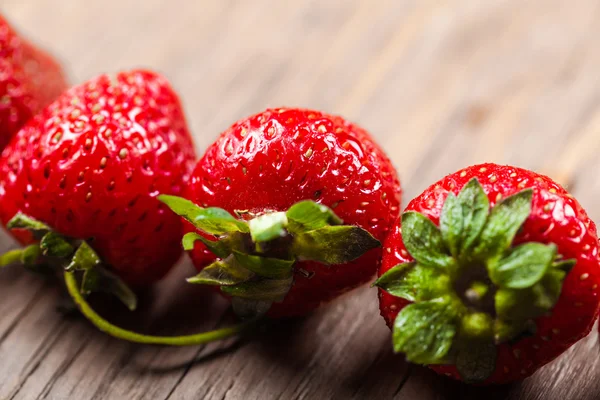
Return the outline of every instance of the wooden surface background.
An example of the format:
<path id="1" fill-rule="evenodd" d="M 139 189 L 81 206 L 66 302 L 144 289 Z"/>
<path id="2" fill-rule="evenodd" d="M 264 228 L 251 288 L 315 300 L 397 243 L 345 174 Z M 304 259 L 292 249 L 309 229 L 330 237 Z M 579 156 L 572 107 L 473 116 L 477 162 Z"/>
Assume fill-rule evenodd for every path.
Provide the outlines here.
<path id="1" fill-rule="evenodd" d="M 199 152 L 234 120 L 272 106 L 303 106 L 338 113 L 367 127 L 387 150 L 399 171 L 405 191 L 403 205 L 435 180 L 466 165 L 486 161 L 514 164 L 547 173 L 569 187 L 596 221 L 600 221 L 600 47 L 599 0 L 468 0 L 309 1 L 227 0 L 203 1 L 179 0 L 1 0 L 0 9 L 23 33 L 43 44 L 62 59 L 74 84 L 98 74 L 139 66 L 153 67 L 167 75 L 181 94 Z M 600 355 L 596 331 L 530 379 L 512 386 L 482 389 L 465 386 L 406 363 L 390 351 L 390 334 L 378 313 L 375 289 L 361 288 L 305 319 L 275 323 L 253 339 L 243 343 L 227 342 L 203 347 L 178 349 L 131 345 L 103 336 L 82 319 L 65 317 L 55 309 L 61 304 L 61 289 L 13 267 L 0 273 L 0 399 L 372 399 L 509 399 L 580 400 L 600 398 Z M 141 297 L 142 309 L 131 315 L 114 303 L 106 308 L 110 318 L 147 332 L 168 334 L 193 332 L 228 323 L 227 304 L 209 292 L 184 285 L 183 277 L 193 274 L 187 259 L 157 288 Z M 15 245 L 4 233 L 0 233 L 0 251 Z"/>

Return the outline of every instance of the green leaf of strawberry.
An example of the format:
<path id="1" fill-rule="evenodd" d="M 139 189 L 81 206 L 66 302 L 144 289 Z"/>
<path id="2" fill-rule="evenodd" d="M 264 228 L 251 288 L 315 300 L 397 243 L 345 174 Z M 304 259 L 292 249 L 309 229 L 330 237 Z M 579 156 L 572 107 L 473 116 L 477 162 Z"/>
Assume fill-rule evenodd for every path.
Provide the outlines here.
<path id="1" fill-rule="evenodd" d="M 292 267 L 296 260 L 286 260 L 246 254 L 235 250 L 234 249 L 233 254 L 237 262 L 244 267 L 258 275 L 266 278 L 279 279 L 291 276 L 292 272 Z"/>
<path id="2" fill-rule="evenodd" d="M 255 218 L 249 221 L 248 225 L 249 227 L 252 240 L 257 243 L 270 241 L 285 235 L 288 221 L 285 212 L 276 212 L 274 213 L 269 213 Z"/>
<path id="3" fill-rule="evenodd" d="M 293 233 L 301 233 L 325 227 L 331 225 L 338 225 L 342 224 L 342 221 L 330 208 L 312 201 L 302 201 L 295 204 L 287 210 L 286 214 L 288 221 L 288 230 Z"/>
<path id="4" fill-rule="evenodd" d="M 502 288 L 519 289 L 523 289 L 532 286 L 542 279 L 553 262 L 556 256 L 557 250 L 554 244 L 546 245 L 539 243 L 526 243 L 510 250 L 508 254 L 497 262 L 492 263 L 489 267 L 490 277 L 495 284 Z"/>
<path id="5" fill-rule="evenodd" d="M 39 243 L 35 243 L 23 248 L 6 253 L 0 257 L 0 267 L 4 263 L 20 261 L 24 265 L 35 272 L 52 272 L 51 265 L 60 264 L 67 271 L 79 271 L 83 272 L 80 289 L 81 293 L 87 295 L 93 292 L 104 292 L 114 295 L 132 311 L 137 307 L 137 298 L 131 289 L 117 276 L 103 267 L 101 259 L 92 247 L 85 241 L 74 241 L 54 231 L 45 224 L 19 212 L 7 225 L 15 229 L 25 229 L 31 231 L 41 238 Z M 46 263 L 50 259 L 53 263 Z"/>
<path id="6" fill-rule="evenodd" d="M 223 286 L 229 286 L 239 284 L 247 281 L 253 277 L 254 273 L 241 265 L 232 254 L 225 259 L 216 261 L 203 269 L 200 273 L 193 277 L 186 280 L 190 283 Z"/>
<path id="7" fill-rule="evenodd" d="M 422 266 L 415 262 L 411 262 L 398 265 L 389 270 L 373 284 L 395 296 L 403 298 L 410 301 L 423 300 L 430 300 L 448 293 L 451 291 L 450 282 L 447 275 L 437 273 L 434 269 Z"/>
<path id="8" fill-rule="evenodd" d="M 97 254 L 86 242 L 82 242 L 74 254 L 70 264 L 65 268 L 68 271 L 81 270 L 85 271 L 91 269 L 100 265 L 101 263 L 100 257 Z"/>
<path id="9" fill-rule="evenodd" d="M 44 235 L 40 242 L 40 248 L 43 254 L 47 256 L 53 257 L 57 257 L 61 258 L 70 256 L 75 250 L 73 246 L 66 240 L 61 235 L 51 231 Z"/>
<path id="10" fill-rule="evenodd" d="M 486 222 L 489 211 L 489 201 L 486 195 L 476 179 L 472 179 L 465 186 L 456 198 L 451 192 L 444 203 L 440 220 L 440 228 L 444 241 L 451 253 L 455 258 L 459 257 L 470 248 L 478 237 Z"/>
<path id="11" fill-rule="evenodd" d="M 380 243 L 367 231 L 361 228 L 353 226 L 329 226 L 302 233 L 295 236 L 292 245 L 292 251 L 299 257 L 305 260 L 311 260 L 320 262 L 326 264 L 342 264 L 355 260 L 369 250 L 380 246 Z"/>
<path id="12" fill-rule="evenodd" d="M 407 250 L 413 258 L 423 265 L 435 267 L 442 269 L 450 269 L 454 264 L 454 260 L 448 253 L 447 247 L 443 239 L 442 234 L 439 229 L 430 219 L 419 213 L 413 212 L 407 212 L 402 215 L 402 229 L 404 241 Z"/>
<path id="13" fill-rule="evenodd" d="M 221 287 L 223 292 L 232 296 L 244 299 L 255 300 L 281 301 L 285 296 L 289 290 L 293 282 L 292 276 L 282 279 L 273 279 L 253 281 L 249 281 L 234 285 Z"/>
<path id="14" fill-rule="evenodd" d="M 245 317 L 262 315 L 272 303 L 281 302 L 293 284 L 294 266 L 300 260 L 309 260 L 327 264 L 345 264 L 358 258 L 368 251 L 381 245 L 368 231 L 356 226 L 339 225 L 342 221 L 329 208 L 311 201 L 300 201 L 285 212 L 268 212 L 238 224 L 230 219 L 231 214 L 224 210 L 201 208 L 186 200 L 168 196 L 158 196 L 162 201 L 205 233 L 216 235 L 217 240 L 210 240 L 199 233 L 193 232 L 185 235 L 182 242 L 185 250 L 193 249 L 196 241 L 200 241 L 220 259 L 206 267 L 197 275 L 187 280 L 192 283 L 220 286 L 222 291 L 233 298 L 234 309 Z"/>
<path id="15" fill-rule="evenodd" d="M 191 223 L 197 228 L 205 232 L 216 235 L 220 235 L 232 232 L 249 232 L 248 226 L 244 221 L 238 220 L 228 212 L 220 208 L 203 208 L 196 205 L 190 201 L 177 196 L 165 195 L 160 195 L 157 199 L 165 204 L 174 212 Z"/>
<path id="16" fill-rule="evenodd" d="M 543 315 L 552 309 L 560 295 L 562 283 L 566 275 L 564 271 L 556 269 L 550 269 L 539 282 L 532 286 L 525 289 L 506 289 L 502 288 L 497 291 L 495 298 L 496 311 L 499 317 L 505 320 L 513 320 L 524 321 Z"/>
<path id="17" fill-rule="evenodd" d="M 47 225 L 24 214 L 19 212 L 5 225 L 8 230 L 18 229 L 22 229 L 30 231 L 34 236 L 38 239 L 42 237 L 52 229 Z"/>
<path id="18" fill-rule="evenodd" d="M 492 209 L 485 225 L 479 237 L 479 243 L 474 252 L 480 257 L 489 258 L 499 257 L 503 252 L 509 248 L 517 232 L 530 214 L 531 210 L 531 204 L 533 192 L 530 188 L 501 200 Z"/>
<path id="19" fill-rule="evenodd" d="M 398 315 L 395 321 L 393 331 L 394 351 L 405 353 L 408 361 L 423 364 L 441 364 L 451 348 L 457 331 L 456 318 L 451 302 L 447 299 L 441 299 L 415 303 L 404 308 Z"/>

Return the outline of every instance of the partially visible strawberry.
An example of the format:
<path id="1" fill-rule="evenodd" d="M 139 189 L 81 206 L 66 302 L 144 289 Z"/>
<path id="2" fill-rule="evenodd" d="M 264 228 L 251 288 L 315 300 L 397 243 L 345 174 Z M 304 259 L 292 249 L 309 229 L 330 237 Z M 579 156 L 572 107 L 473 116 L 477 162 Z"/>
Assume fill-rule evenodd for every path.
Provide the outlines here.
<path id="1" fill-rule="evenodd" d="M 73 258 L 72 267 L 85 269 L 101 264 L 133 286 L 147 285 L 161 278 L 171 268 L 181 255 L 179 240 L 182 227 L 181 220 L 155 199 L 159 193 L 180 194 L 183 182 L 187 180 L 195 159 L 194 148 L 179 100 L 165 78 L 150 71 L 136 70 L 110 76 L 103 75 L 67 91 L 28 123 L 13 139 L 0 159 L 0 220 L 10 228 L 29 228 L 34 234 L 17 229 L 11 232 L 24 244 L 32 244 L 22 255 L 24 261 L 62 259 L 67 263 Z M 20 254 L 12 254 L 13 260 Z M 5 257 L 4 263 L 12 260 Z"/>
<path id="2" fill-rule="evenodd" d="M 402 229 L 397 225 L 384 244 L 384 256 L 379 278 L 381 314 L 392 329 L 395 351 L 405 353 L 409 361 L 432 366 L 435 371 L 472 383 L 495 384 L 523 379 L 559 355 L 589 332 L 598 314 L 600 273 L 596 227 L 576 200 L 550 178 L 519 168 L 482 163 L 449 175 L 431 186 L 409 203 L 402 217 Z"/>
<path id="3" fill-rule="evenodd" d="M 240 306 L 241 299 L 252 300 L 261 313 L 267 310 L 271 318 L 306 314 L 320 305 L 372 278 L 382 257 L 380 248 L 363 253 L 376 245 L 365 230 L 382 242 L 399 211 L 400 187 L 394 169 L 386 155 L 366 131 L 340 117 L 309 110 L 281 108 L 268 110 L 241 120 L 228 129 L 208 149 L 197 165 L 185 192 L 187 198 L 201 207 L 221 207 L 217 215 L 230 221 L 233 215 L 240 219 L 219 230 L 210 231 L 205 224 L 208 211 L 192 205 L 165 200 L 174 210 L 196 224 L 185 227 L 190 232 L 202 231 L 209 240 L 219 239 L 225 248 L 211 248 L 212 252 L 202 243 L 197 242 L 190 256 L 201 273 L 194 281 L 221 286 L 221 290 L 233 297 L 235 306 Z M 255 262 L 279 264 L 286 263 L 284 278 L 275 283 L 259 273 L 248 273 L 243 270 L 251 267 L 245 256 L 259 257 Z M 215 275 L 222 276 L 236 274 L 236 279 L 213 279 Z M 316 220 L 306 226 L 298 221 L 312 218 Z M 269 230 L 273 233 L 262 236 L 255 232 Z M 232 251 L 247 255 L 233 257 Z M 236 268 L 240 262 L 246 264 L 243 269 Z M 186 247 L 193 247 L 192 241 L 188 241 Z M 216 255 L 222 260 L 214 263 Z M 268 270 L 278 266 L 267 265 Z"/>
<path id="4" fill-rule="evenodd" d="M 53 100 L 68 87 L 59 64 L 43 51 L 35 47 L 17 34 L 0 14 L 0 152 L 4 148 L 12 136 L 34 115 Z"/>

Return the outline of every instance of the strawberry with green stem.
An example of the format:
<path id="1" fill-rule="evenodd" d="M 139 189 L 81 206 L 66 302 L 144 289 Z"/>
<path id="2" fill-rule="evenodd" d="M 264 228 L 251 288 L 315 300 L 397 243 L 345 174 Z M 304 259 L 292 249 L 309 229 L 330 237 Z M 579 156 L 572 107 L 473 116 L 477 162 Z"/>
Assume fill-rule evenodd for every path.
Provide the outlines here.
<path id="1" fill-rule="evenodd" d="M 381 257 L 380 243 L 388 233 L 391 224 L 397 216 L 400 198 L 400 187 L 391 163 L 369 134 L 361 128 L 338 117 L 310 110 L 278 109 L 263 112 L 240 121 L 224 132 L 199 161 L 184 192 L 186 199 L 165 194 L 158 198 L 185 219 L 187 233 L 183 239 L 184 249 L 189 250 L 200 274 L 190 279 L 192 283 L 212 285 L 232 299 L 234 311 L 251 322 L 262 316 L 277 317 L 303 315 L 341 294 L 371 279 L 375 273 Z M 141 335 L 115 327 L 93 312 L 78 293 L 72 277 L 66 277 L 69 290 L 86 316 L 98 327 L 119 338 L 147 343 L 178 345 L 193 344 L 213 340 L 215 333 L 207 332 L 196 336 L 170 338 Z M 242 324 L 216 336 L 220 338 L 243 329 L 248 325 Z"/>
<path id="2" fill-rule="evenodd" d="M 7 146 L 0 159 L 0 220 L 25 247 L 11 251 L 0 257 L 0 266 L 20 261 L 30 268 L 45 270 L 48 266 L 82 271 L 81 291 L 86 294 L 95 291 L 108 291 L 120 297 L 128 307 L 134 308 L 136 303 L 134 294 L 127 286 L 143 287 L 159 280 L 171 269 L 182 254 L 178 238 L 182 228 L 181 221 L 155 198 L 160 193 L 179 194 L 195 160 L 193 145 L 178 98 L 164 77 L 149 71 L 135 70 L 110 76 L 102 75 L 67 91 L 24 126 Z"/>
<path id="3" fill-rule="evenodd" d="M 188 280 L 193 283 L 216 285 L 231 297 L 234 311 L 246 321 L 235 326 L 188 336 L 165 337 L 146 335 L 122 329 L 105 320 L 94 311 L 80 294 L 77 282 L 71 272 L 66 274 L 67 289 L 84 315 L 101 330 L 117 338 L 139 343 L 185 346 L 211 342 L 241 333 L 256 324 L 275 302 L 282 302 L 293 283 L 293 273 L 298 264 L 310 260 L 328 264 L 338 264 L 350 262 L 359 258 L 368 251 L 379 247 L 381 243 L 367 231 L 357 226 L 341 224 L 341 220 L 329 208 L 309 200 L 296 203 L 286 212 L 268 213 L 249 221 L 237 219 L 225 210 L 218 208 L 202 208 L 183 198 L 163 194 L 158 198 L 191 223 L 204 234 L 213 236 L 212 241 L 197 233 L 187 233 L 183 239 L 184 249 L 191 249 L 197 240 L 206 244 L 220 259 L 204 269 L 195 277 Z M 283 241 L 289 249 L 284 252 L 278 247 Z"/>
<path id="4" fill-rule="evenodd" d="M 402 224 L 393 231 L 384 244 L 384 258 L 376 284 L 380 289 L 380 307 L 382 315 L 393 330 L 394 350 L 405 354 L 408 361 L 431 366 L 435 371 L 472 383 L 504 383 L 525 378 L 556 357 L 589 332 L 597 316 L 600 275 L 596 227 L 573 197 L 549 178 L 523 169 L 492 164 L 483 164 L 467 168 L 446 177 L 428 188 L 408 205 L 402 217 Z"/>
<path id="5" fill-rule="evenodd" d="M 194 170 L 183 196 L 203 208 L 195 209 L 188 203 L 166 198 L 160 199 L 187 220 L 185 246 L 200 274 L 190 282 L 217 286 L 230 298 L 239 314 L 266 314 L 272 318 L 304 315 L 344 293 L 372 279 L 380 262 L 381 250 L 372 239 L 383 241 L 399 211 L 400 185 L 390 160 L 368 132 L 343 118 L 312 110 L 289 108 L 270 109 L 240 120 L 227 129 L 206 151 Z M 227 223 L 214 229 L 206 223 L 206 213 Z M 225 209 L 212 214 L 213 206 Z"/>

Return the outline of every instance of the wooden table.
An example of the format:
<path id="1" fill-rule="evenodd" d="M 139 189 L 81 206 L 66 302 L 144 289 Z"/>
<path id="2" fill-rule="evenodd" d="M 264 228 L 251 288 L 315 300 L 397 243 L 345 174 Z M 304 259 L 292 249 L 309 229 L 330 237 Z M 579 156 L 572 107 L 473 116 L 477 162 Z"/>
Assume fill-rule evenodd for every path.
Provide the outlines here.
<path id="1" fill-rule="evenodd" d="M 83 1 L 29 0 L 1 0 L 0 9 L 22 31 L 61 57 L 74 83 L 104 72 L 146 65 L 165 73 L 181 94 L 199 152 L 234 120 L 274 105 L 303 106 L 339 113 L 367 127 L 391 156 L 401 176 L 405 203 L 439 177 L 470 164 L 487 161 L 515 164 L 547 173 L 570 188 L 595 220 L 600 220 L 600 46 L 600 2 L 591 0 L 485 0 L 293 1 L 89 0 Z M 61 302 L 61 288 L 30 275 L 16 267 L 0 272 L 0 398 L 13 399 L 351 399 L 551 399 L 580 400 L 600 398 L 600 361 L 596 331 L 527 381 L 508 387 L 476 389 L 437 376 L 425 369 L 409 365 L 390 351 L 390 334 L 378 313 L 375 289 L 361 288 L 304 319 L 276 323 L 252 340 L 181 349 L 132 345 L 103 336 L 81 318 L 67 318 L 55 310 Z M 109 318 L 147 332 L 166 334 L 194 332 L 227 323 L 227 303 L 207 291 L 184 284 L 183 277 L 193 274 L 187 259 L 157 289 L 141 296 L 142 309 L 131 315 L 114 303 L 104 311 Z M 2 232 L 0 251 L 15 244 Z"/>

